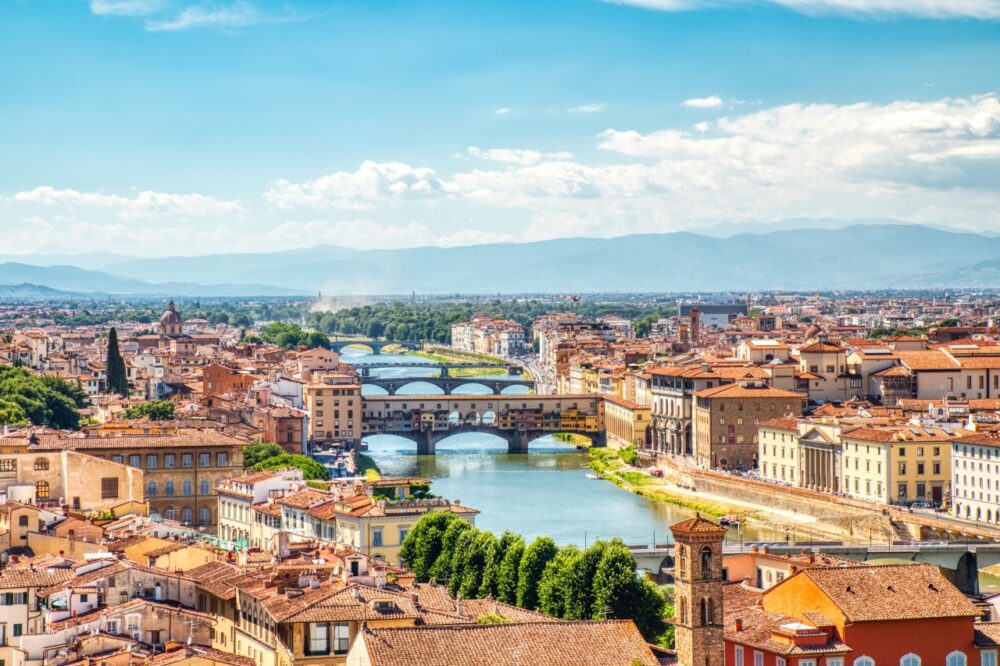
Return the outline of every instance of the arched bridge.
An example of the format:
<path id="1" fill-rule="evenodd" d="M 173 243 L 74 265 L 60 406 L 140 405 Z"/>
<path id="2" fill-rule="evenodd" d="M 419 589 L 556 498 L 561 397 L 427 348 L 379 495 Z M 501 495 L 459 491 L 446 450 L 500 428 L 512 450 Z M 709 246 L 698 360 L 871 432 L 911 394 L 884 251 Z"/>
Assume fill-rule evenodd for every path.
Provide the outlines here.
<path id="1" fill-rule="evenodd" d="M 368 363 L 359 363 L 354 365 L 363 379 L 371 376 L 372 370 L 400 368 L 416 368 L 439 372 L 441 377 L 449 377 L 451 369 L 506 368 L 508 374 L 515 375 L 520 375 L 524 369 L 520 366 L 497 363 L 479 362 L 461 362 L 433 363 L 408 361 L 406 357 L 391 360 Z"/>
<path id="2" fill-rule="evenodd" d="M 357 347 L 370 349 L 372 354 L 380 354 L 385 347 L 394 346 L 402 347 L 409 350 L 419 350 L 421 347 L 420 343 L 405 341 L 383 340 L 368 340 L 360 339 L 358 340 L 346 340 L 331 342 L 330 347 L 333 351 L 340 352 L 347 347 Z"/>
<path id="3" fill-rule="evenodd" d="M 406 377 L 378 378 L 369 376 L 363 379 L 363 384 L 381 387 L 390 395 L 396 395 L 399 389 L 410 384 L 417 383 L 430 384 L 442 389 L 445 395 L 451 395 L 457 388 L 468 385 L 480 385 L 492 389 L 493 393 L 500 394 L 503 389 L 512 386 L 525 386 L 534 389 L 534 381 L 517 378 L 484 377 L 480 378 L 422 377 Z"/>
<path id="4" fill-rule="evenodd" d="M 385 434 L 399 435 L 416 442 L 419 454 L 434 454 L 437 442 L 451 435 L 466 432 L 487 432 L 505 439 L 511 452 L 526 452 L 530 442 L 540 437 L 557 433 L 567 433 L 585 436 L 596 446 L 604 446 L 603 410 L 600 397 L 587 395 L 557 395 L 553 396 L 492 394 L 461 396 L 362 396 L 363 431 L 364 435 Z"/>

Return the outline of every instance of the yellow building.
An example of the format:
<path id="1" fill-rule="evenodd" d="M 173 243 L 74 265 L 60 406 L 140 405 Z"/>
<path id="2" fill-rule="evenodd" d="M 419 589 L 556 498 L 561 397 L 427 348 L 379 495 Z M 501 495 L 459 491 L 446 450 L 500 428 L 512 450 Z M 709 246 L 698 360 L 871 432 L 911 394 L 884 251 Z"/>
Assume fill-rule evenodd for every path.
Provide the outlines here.
<path id="1" fill-rule="evenodd" d="M 362 413 L 361 386 L 356 375 L 352 373 L 320 373 L 304 390 L 304 406 L 309 416 L 308 435 L 310 442 L 338 442 L 359 443 L 362 435 Z"/>
<path id="2" fill-rule="evenodd" d="M 915 501 L 943 504 L 949 495 L 951 464 L 951 441 L 954 437 L 942 428 L 908 426 L 892 428 L 857 428 L 842 434 L 842 491 L 850 496 L 886 504 L 893 503 L 909 504 Z"/>
<path id="3" fill-rule="evenodd" d="M 608 395 L 604 397 L 604 418 L 606 433 L 606 445 L 611 448 L 618 449 L 633 446 L 638 450 L 647 448 L 647 431 L 651 418 L 649 405 L 642 406 L 622 398 Z"/>

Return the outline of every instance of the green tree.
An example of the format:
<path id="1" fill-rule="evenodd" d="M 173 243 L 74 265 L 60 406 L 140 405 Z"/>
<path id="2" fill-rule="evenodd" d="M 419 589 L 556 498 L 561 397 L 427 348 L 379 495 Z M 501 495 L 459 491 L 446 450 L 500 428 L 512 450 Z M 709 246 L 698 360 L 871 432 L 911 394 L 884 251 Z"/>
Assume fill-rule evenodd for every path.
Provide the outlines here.
<path id="1" fill-rule="evenodd" d="M 284 450 L 279 445 L 272 443 L 258 442 L 245 447 L 243 453 L 243 464 L 245 469 L 250 469 L 267 459 L 283 454 Z"/>
<path id="2" fill-rule="evenodd" d="M 530 610 L 536 610 L 538 603 L 538 584 L 548 562 L 558 554 L 558 548 L 553 540 L 548 537 L 539 537 L 526 549 L 520 563 L 518 574 L 517 597 L 517 606 Z"/>
<path id="3" fill-rule="evenodd" d="M 593 583 L 596 572 L 604 553 L 607 541 L 597 541 L 582 553 L 581 557 L 574 561 L 568 584 L 568 588 L 564 618 L 570 620 L 581 620 L 590 619 L 593 615 L 593 602 L 594 594 Z"/>
<path id="4" fill-rule="evenodd" d="M 544 570 L 538 586 L 538 595 L 539 607 L 542 612 L 550 616 L 562 618 L 566 615 L 569 597 L 570 585 L 576 563 L 583 556 L 577 547 L 571 545 L 562 548 L 554 558 L 548 562 Z"/>
<path id="5" fill-rule="evenodd" d="M 477 596 L 482 597 L 492 596 L 499 599 L 499 584 L 502 564 L 508 550 L 520 537 L 513 532 L 505 531 L 495 542 L 494 547 L 488 555 L 486 567 L 483 573 L 482 584 Z"/>
<path id="6" fill-rule="evenodd" d="M 11 366 L 0 366 L 0 423 L 45 425 L 62 429 L 78 429 L 80 420 L 79 408 L 87 405 L 87 398 L 79 386 L 55 377 L 37 377 L 23 368 Z"/>
<path id="7" fill-rule="evenodd" d="M 445 531 L 441 543 L 441 550 L 430 572 L 431 579 L 441 582 L 449 582 L 452 572 L 452 558 L 454 554 L 457 540 L 468 530 L 474 529 L 471 524 L 463 520 L 452 521 Z"/>
<path id="8" fill-rule="evenodd" d="M 106 369 L 107 385 L 109 393 L 116 393 L 124 397 L 129 394 L 129 388 L 125 364 L 120 351 L 117 332 L 115 327 L 111 327 L 108 337 Z"/>
<path id="9" fill-rule="evenodd" d="M 424 515 L 408 532 L 400 551 L 399 558 L 406 564 L 416 577 L 419 582 L 427 582 L 430 578 L 432 568 L 441 552 L 443 539 L 445 532 L 452 522 L 460 519 L 454 514 L 448 511 L 436 511 Z"/>
<path id="10" fill-rule="evenodd" d="M 292 467 L 302 470 L 304 479 L 309 480 L 328 480 L 330 471 L 324 465 L 305 455 L 282 452 L 281 454 L 269 457 L 257 463 L 252 469 L 258 471 L 269 470 L 274 471 Z"/>
<path id="11" fill-rule="evenodd" d="M 131 419 L 137 419 L 146 418 L 157 421 L 170 420 L 174 418 L 175 412 L 175 406 L 172 401 L 155 399 L 145 402 L 130 406 L 126 410 L 126 418 Z"/>
<path id="12" fill-rule="evenodd" d="M 520 565 L 525 549 L 525 543 L 521 535 L 515 535 L 515 539 L 508 545 L 501 562 L 497 584 L 497 598 L 505 603 L 516 604 L 517 600 L 518 576 Z"/>
<path id="13" fill-rule="evenodd" d="M 474 598 L 485 595 L 481 594 L 484 577 L 497 548 L 498 544 L 497 538 L 489 531 L 478 531 L 469 548 L 465 551 L 462 572 L 462 578 L 459 589 L 462 598 Z"/>
<path id="14" fill-rule="evenodd" d="M 607 544 L 593 579 L 594 601 L 591 618 L 596 619 L 614 618 L 621 619 L 633 619 L 647 640 L 655 641 L 663 632 L 664 599 L 655 585 L 638 575 L 633 555 L 621 540 L 615 539 Z"/>
<path id="15" fill-rule="evenodd" d="M 450 574 L 448 581 L 448 586 L 449 592 L 452 597 L 457 597 L 461 591 L 461 587 L 467 563 L 467 556 L 469 552 L 473 547 L 473 544 L 479 533 L 479 530 L 473 528 L 464 531 L 460 534 L 455 542 L 451 555 Z"/>

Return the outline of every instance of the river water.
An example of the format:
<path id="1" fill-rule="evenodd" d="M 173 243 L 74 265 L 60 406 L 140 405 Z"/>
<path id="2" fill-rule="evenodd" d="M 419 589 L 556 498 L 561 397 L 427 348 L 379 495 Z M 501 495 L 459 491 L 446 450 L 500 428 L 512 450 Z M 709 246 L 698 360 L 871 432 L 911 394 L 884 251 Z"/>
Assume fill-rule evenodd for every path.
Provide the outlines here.
<path id="1" fill-rule="evenodd" d="M 464 433 L 438 441 L 434 456 L 417 456 L 414 443 L 402 437 L 379 435 L 365 438 L 369 453 L 385 476 L 415 475 L 431 479 L 433 493 L 478 509 L 477 526 L 498 533 L 508 529 L 522 534 L 527 540 L 546 535 L 560 543 L 584 546 L 598 538 L 620 537 L 628 544 L 671 543 L 668 525 L 695 515 L 688 509 L 646 499 L 603 481 L 586 479 L 588 456 L 571 446 L 548 437 L 532 441 L 529 453 L 509 454 L 503 439 L 487 433 Z M 726 538 L 732 542 L 785 541 L 785 532 L 749 526 L 730 530 Z M 343 355 L 345 361 L 357 365 L 406 357 L 418 366 L 429 362 L 417 357 L 364 354 L 348 348 Z M 429 370 L 416 367 L 373 370 L 385 377 L 425 377 Z M 397 394 L 419 395 L 438 394 L 441 390 L 431 385 L 415 383 L 401 388 Z M 455 393 L 478 394 L 491 392 L 481 385 L 471 385 Z M 380 388 L 367 386 L 362 389 L 365 395 L 384 394 Z M 509 387 L 508 393 L 527 392 L 525 387 Z"/>

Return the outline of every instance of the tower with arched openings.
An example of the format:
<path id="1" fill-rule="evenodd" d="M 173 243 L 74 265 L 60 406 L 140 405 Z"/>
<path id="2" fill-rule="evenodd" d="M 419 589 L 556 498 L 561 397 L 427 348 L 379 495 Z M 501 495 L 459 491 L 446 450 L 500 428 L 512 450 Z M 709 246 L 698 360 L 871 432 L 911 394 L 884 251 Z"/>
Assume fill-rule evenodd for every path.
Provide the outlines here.
<path id="1" fill-rule="evenodd" d="M 723 579 L 722 556 L 725 528 L 699 516 L 671 525 L 675 546 L 675 646 L 680 666 L 724 666 L 723 618 Z"/>

